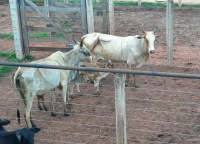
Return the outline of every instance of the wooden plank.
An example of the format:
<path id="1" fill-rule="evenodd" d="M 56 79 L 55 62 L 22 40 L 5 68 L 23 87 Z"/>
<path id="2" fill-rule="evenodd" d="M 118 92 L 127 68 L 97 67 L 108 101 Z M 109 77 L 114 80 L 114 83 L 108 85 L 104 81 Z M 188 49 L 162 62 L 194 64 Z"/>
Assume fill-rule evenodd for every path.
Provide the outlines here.
<path id="1" fill-rule="evenodd" d="M 54 6 L 63 7 L 67 8 L 70 7 L 79 7 L 82 5 L 79 3 L 73 3 L 67 2 L 69 3 L 61 2 L 54 2 Z"/>
<path id="2" fill-rule="evenodd" d="M 86 13 L 87 17 L 87 25 L 88 33 L 93 33 L 94 31 L 94 24 L 93 9 L 92 0 L 86 0 L 86 11 L 87 15 Z"/>
<path id="3" fill-rule="evenodd" d="M 51 51 L 55 52 L 58 51 L 67 52 L 71 50 L 71 48 L 66 48 L 65 46 L 65 48 L 51 47 L 30 47 L 30 51 Z"/>
<path id="4" fill-rule="evenodd" d="M 109 34 L 114 35 L 115 31 L 115 26 L 114 11 L 114 1 L 112 0 L 108 0 L 108 12 L 109 26 Z"/>
<path id="5" fill-rule="evenodd" d="M 167 15 L 166 26 L 167 32 L 166 30 L 167 45 L 167 49 L 168 63 L 169 65 L 173 65 L 173 0 L 167 0 Z"/>
<path id="6" fill-rule="evenodd" d="M 115 78 L 114 82 L 115 86 L 115 102 L 116 118 L 116 130 L 117 144 L 127 144 L 127 140 L 126 127 L 126 110 L 125 93 L 125 75 L 123 74 L 115 74 Z"/>
<path id="7" fill-rule="evenodd" d="M 108 15 L 108 4 L 107 0 L 102 0 L 102 6 L 103 20 L 103 28 L 102 33 L 106 34 L 110 33 L 108 31 L 109 24 L 108 17 L 107 13 Z"/>
<path id="8" fill-rule="evenodd" d="M 21 21 L 22 34 L 23 42 L 23 46 L 26 54 L 29 54 L 30 53 L 29 48 L 28 32 L 27 27 L 27 22 L 24 8 L 25 6 L 24 0 L 19 0 L 20 17 Z"/>
<path id="9" fill-rule="evenodd" d="M 84 35 L 88 33 L 87 20 L 86 6 L 86 0 L 81 0 L 81 4 L 82 18 L 82 28 L 84 29 L 83 34 Z"/>
<path id="10" fill-rule="evenodd" d="M 29 26 L 26 28 L 30 31 L 34 31 L 49 32 L 59 32 L 56 28 L 52 27 L 37 27 Z M 71 28 L 67 29 L 63 29 L 64 32 L 73 33 L 71 32 L 76 33 L 81 33 L 84 31 L 82 29 L 76 28 Z"/>
<path id="11" fill-rule="evenodd" d="M 10 6 L 11 15 L 12 21 L 12 26 L 14 38 L 14 42 L 15 46 L 16 57 L 19 59 L 23 59 L 25 55 L 23 47 L 23 42 L 22 35 L 21 24 L 19 12 L 19 6 L 18 1 L 14 0 L 9 0 Z"/>
<path id="12" fill-rule="evenodd" d="M 28 4 L 34 8 L 41 16 L 48 20 L 48 22 L 54 26 L 54 27 L 58 29 L 58 31 L 62 33 L 66 38 L 67 39 L 69 39 L 67 40 L 73 43 L 73 40 L 69 38 L 69 35 L 63 31 L 61 27 L 57 25 L 44 14 L 43 11 L 42 11 L 38 8 L 37 7 L 34 3 L 29 0 L 25 0 Z"/>
<path id="13" fill-rule="evenodd" d="M 54 18 L 49 18 L 54 22 L 72 22 L 81 23 L 81 21 L 82 23 L 81 18 L 62 18 L 52 17 Z M 34 21 L 43 22 L 47 22 L 49 21 L 42 17 L 26 17 L 26 20 L 29 21 Z"/>
<path id="14" fill-rule="evenodd" d="M 81 10 L 80 7 L 72 7 L 66 8 L 58 7 L 50 6 L 52 7 L 38 6 L 38 9 L 41 9 L 39 10 L 44 12 L 45 11 L 49 11 L 63 13 L 80 12 L 81 14 Z M 25 6 L 25 11 L 28 12 L 32 12 L 36 10 L 31 6 Z M 24 1 L 28 1 L 30 0 L 26 0 Z"/>
<path id="15" fill-rule="evenodd" d="M 29 41 L 42 42 L 60 42 L 69 43 L 67 42 L 75 43 L 73 42 L 72 42 L 66 39 L 67 38 L 57 37 L 48 37 L 46 38 L 29 38 Z"/>

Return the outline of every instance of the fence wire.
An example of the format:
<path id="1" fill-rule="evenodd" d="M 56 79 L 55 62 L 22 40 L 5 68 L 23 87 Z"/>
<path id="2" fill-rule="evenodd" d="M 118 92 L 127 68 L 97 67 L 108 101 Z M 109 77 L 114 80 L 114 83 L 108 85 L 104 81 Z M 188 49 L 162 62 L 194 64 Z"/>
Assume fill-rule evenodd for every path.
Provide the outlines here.
<path id="1" fill-rule="evenodd" d="M 134 144 L 138 143 L 143 144 L 162 144 L 166 143 L 181 144 L 185 144 L 200 143 L 199 133 L 200 135 L 200 121 L 199 117 L 200 107 L 199 101 L 200 89 L 198 80 L 194 80 L 174 78 L 163 78 L 143 76 L 136 76 L 140 88 L 126 87 L 127 138 L 129 143 Z M 51 107 L 50 92 L 45 93 L 45 103 L 49 111 L 39 110 L 37 106 L 37 98 L 34 99 L 32 112 L 34 121 L 41 130 L 36 136 L 35 143 L 44 144 L 58 143 L 73 144 L 89 144 L 93 143 L 106 144 L 104 143 L 112 144 L 116 143 L 116 128 L 114 86 L 113 82 L 114 76 L 110 74 L 106 79 L 102 80 L 100 89 L 101 95 L 99 96 L 94 95 L 95 91 L 93 84 L 87 83 L 82 83 L 80 87 L 82 94 L 80 97 L 75 90 L 71 104 L 72 103 L 73 112 L 71 116 L 67 117 L 63 117 L 62 99 L 60 91 L 56 91 L 57 98 L 55 103 L 57 116 L 52 118 L 51 114 Z M 174 63 L 175 67 L 166 66 L 167 59 L 166 41 L 166 9 L 162 8 L 154 9 L 148 9 L 141 7 L 135 7 L 115 6 L 115 35 L 124 36 L 143 34 L 141 31 L 141 25 L 145 23 L 144 30 L 152 30 L 157 26 L 156 34 L 160 35 L 155 42 L 156 51 L 156 55 L 151 55 L 149 60 L 145 66 L 140 70 L 179 72 L 182 73 L 199 74 L 199 68 L 200 54 L 199 49 L 200 43 L 199 39 L 200 33 L 199 23 L 200 23 L 199 15 L 200 9 L 196 8 L 175 8 L 174 15 L 175 19 L 174 24 L 174 58 Z M 23 116 L 25 111 L 23 103 L 19 95 L 13 85 L 11 78 L 11 72 L 8 76 L 0 79 L 0 119 L 10 119 L 12 123 L 5 128 L 10 131 L 19 128 L 26 127 L 25 121 Z M 12 27 L 9 4 L 7 0 L 0 0 L 0 34 L 4 36 L 0 40 L 0 51 L 12 54 L 14 50 L 14 44 L 12 36 Z M 100 32 L 104 30 L 101 9 L 94 9 L 95 31 Z M 17 123 L 16 111 L 17 107 L 21 113 L 21 125 Z M 33 22 L 28 24 L 36 27 L 46 24 Z M 32 53 L 38 58 L 46 56 L 42 53 Z M 124 68 L 124 64 L 116 64 L 116 68 Z M 26 16 L 39 16 L 34 13 L 30 13 Z M 0 57 L 1 61 L 9 61 L 4 57 Z"/>

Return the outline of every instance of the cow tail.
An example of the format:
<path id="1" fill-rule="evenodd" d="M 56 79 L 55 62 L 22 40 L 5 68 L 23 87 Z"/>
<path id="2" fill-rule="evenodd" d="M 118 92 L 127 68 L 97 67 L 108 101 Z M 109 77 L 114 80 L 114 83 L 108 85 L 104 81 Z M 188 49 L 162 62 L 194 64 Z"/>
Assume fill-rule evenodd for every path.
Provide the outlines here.
<path id="1" fill-rule="evenodd" d="M 24 99 L 25 98 L 20 84 L 21 74 L 20 69 L 18 69 L 14 75 L 13 79 L 14 85 L 19 93 L 22 99 L 23 98 Z M 20 118 L 20 112 L 18 107 L 19 103 L 19 99 L 17 99 L 17 116 L 18 124 L 20 124 L 21 123 Z"/>

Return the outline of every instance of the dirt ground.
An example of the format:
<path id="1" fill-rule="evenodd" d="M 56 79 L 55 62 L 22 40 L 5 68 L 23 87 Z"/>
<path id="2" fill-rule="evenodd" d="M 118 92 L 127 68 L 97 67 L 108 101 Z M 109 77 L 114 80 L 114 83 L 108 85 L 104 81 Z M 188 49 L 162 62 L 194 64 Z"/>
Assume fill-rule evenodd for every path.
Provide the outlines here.
<path id="1" fill-rule="evenodd" d="M 196 79 L 171 78 L 136 75 L 136 81 L 140 88 L 126 87 L 126 102 L 127 132 L 128 144 L 162 144 L 167 143 L 190 144 L 196 144 L 200 143 L 199 133 L 200 135 L 200 107 L 199 103 L 200 99 L 200 81 Z M 100 90 L 101 94 L 98 98 L 94 94 L 95 90 L 92 84 L 88 83 L 83 83 L 80 88 L 83 96 L 78 96 L 76 92 L 72 101 L 73 111 L 73 115 L 65 118 L 62 113 L 62 103 L 61 96 L 58 91 L 56 110 L 59 114 L 55 117 L 50 116 L 50 111 L 38 111 L 36 98 L 33 107 L 34 122 L 42 130 L 36 135 L 35 144 L 42 144 L 63 143 L 112 144 L 116 143 L 115 105 L 114 74 L 110 74 L 109 76 L 102 80 Z M 174 66 L 167 66 L 167 50 L 165 42 L 166 35 L 165 32 L 165 9 L 150 9 L 131 7 L 115 7 L 115 22 L 116 35 L 125 36 L 129 35 L 142 34 L 140 29 L 143 22 L 146 29 L 154 29 L 156 24 L 158 27 L 157 33 L 159 36 L 155 44 L 156 53 L 151 55 L 146 65 L 137 70 L 161 72 L 168 72 L 186 74 L 199 74 L 200 60 L 199 45 L 199 28 L 198 24 L 200 9 L 177 9 L 175 15 L 175 27 L 176 29 L 174 43 Z M 12 73 L 8 73 L 5 78 L 1 78 L 0 83 L 1 100 L 0 103 L 0 119 L 7 118 L 11 120 L 11 125 L 5 128 L 11 130 L 25 126 L 25 121 L 22 119 L 22 124 L 18 126 L 16 118 L 16 108 L 20 107 L 22 118 L 24 107 L 21 101 L 17 101 L 19 97 L 12 84 L 11 77 Z M 8 48 L 14 48 L 13 44 L 7 40 L 0 40 L 0 51 L 8 51 Z M 38 59 L 46 56 L 50 53 L 36 52 L 30 52 Z M 49 93 L 45 95 L 47 107 L 51 110 Z M 54 43 L 45 43 L 46 46 L 64 46 Z M 124 64 L 114 64 L 115 68 L 124 68 Z M 4 33 L 11 30 L 3 28 Z M 33 45 L 39 46 L 43 44 L 38 43 Z"/>

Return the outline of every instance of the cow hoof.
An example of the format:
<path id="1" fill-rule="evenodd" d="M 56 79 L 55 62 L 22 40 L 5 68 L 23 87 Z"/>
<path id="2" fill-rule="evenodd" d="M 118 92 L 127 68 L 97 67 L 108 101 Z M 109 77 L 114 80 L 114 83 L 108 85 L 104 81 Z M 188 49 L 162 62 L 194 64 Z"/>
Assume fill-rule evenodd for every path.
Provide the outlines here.
<path id="1" fill-rule="evenodd" d="M 49 111 L 48 110 L 45 106 L 44 109 L 45 111 Z"/>
<path id="2" fill-rule="evenodd" d="M 79 96 L 83 96 L 83 94 L 79 92 L 78 93 Z"/>
<path id="3" fill-rule="evenodd" d="M 100 95 L 100 92 L 96 92 L 95 95 L 98 96 Z"/>
<path id="4" fill-rule="evenodd" d="M 56 116 L 58 115 L 54 112 L 51 112 L 51 116 Z"/>
<path id="5" fill-rule="evenodd" d="M 43 110 L 44 109 L 40 106 L 38 106 L 39 110 Z"/>
<path id="6" fill-rule="evenodd" d="M 72 114 L 70 113 L 64 113 L 64 116 L 70 116 Z"/>

